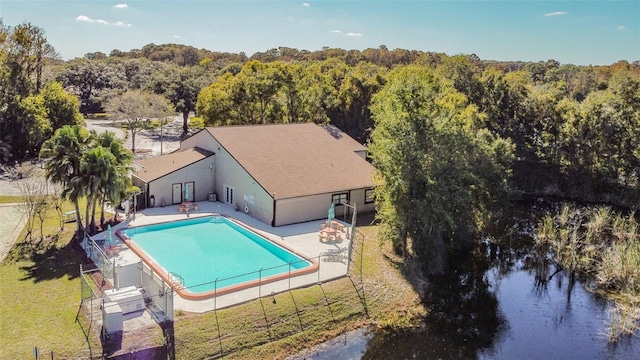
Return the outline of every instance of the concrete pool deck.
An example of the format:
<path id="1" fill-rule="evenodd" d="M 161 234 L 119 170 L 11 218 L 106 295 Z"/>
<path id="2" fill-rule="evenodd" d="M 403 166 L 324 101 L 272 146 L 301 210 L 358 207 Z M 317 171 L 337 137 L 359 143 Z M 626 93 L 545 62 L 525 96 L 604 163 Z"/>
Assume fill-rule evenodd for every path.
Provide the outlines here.
<path id="1" fill-rule="evenodd" d="M 320 224 L 327 220 L 320 220 L 286 226 L 272 227 L 240 211 L 234 210 L 230 205 L 217 202 L 198 202 L 199 210 L 186 213 L 180 212 L 177 205 L 162 207 L 150 208 L 136 213 L 134 221 L 132 214 L 128 219 L 113 227 L 114 241 L 121 244 L 121 240 L 114 234 L 119 229 L 187 219 L 219 213 L 240 221 L 273 241 L 284 245 L 290 249 L 307 258 L 317 261 L 319 265 L 318 271 L 313 273 L 284 279 L 204 300 L 187 300 L 174 293 L 174 309 L 192 312 L 204 312 L 231 306 L 262 297 L 296 288 L 309 286 L 342 277 L 347 274 L 347 249 L 350 241 L 346 239 L 338 243 L 324 243 L 319 241 L 318 235 Z M 141 262 L 140 258 L 125 245 L 120 245 L 121 249 L 115 257 L 118 264 L 122 266 Z M 344 249 L 340 256 L 321 256 L 321 254 L 338 251 Z M 96 240 L 105 240 L 107 235 L 105 231 L 92 237 Z"/>

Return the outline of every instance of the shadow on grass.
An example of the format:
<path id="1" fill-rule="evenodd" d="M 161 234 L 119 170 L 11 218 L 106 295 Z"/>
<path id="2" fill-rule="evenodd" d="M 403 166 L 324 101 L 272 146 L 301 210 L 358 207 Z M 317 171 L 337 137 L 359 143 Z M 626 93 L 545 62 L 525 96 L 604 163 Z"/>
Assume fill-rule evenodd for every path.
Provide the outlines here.
<path id="1" fill-rule="evenodd" d="M 62 247 L 51 246 L 41 252 L 37 253 L 30 258 L 34 262 L 28 266 L 23 266 L 19 268 L 26 274 L 21 280 L 30 280 L 34 282 L 39 282 L 62 278 L 66 276 L 69 279 L 74 279 L 80 276 L 79 271 L 79 266 L 82 260 L 79 256 L 78 248 L 80 247 L 74 239 Z"/>
<path id="2" fill-rule="evenodd" d="M 87 314 L 83 307 L 82 302 L 79 307 L 78 312 L 76 316 L 76 323 L 78 323 L 82 331 L 86 341 L 87 347 L 89 354 L 89 359 L 94 359 L 93 349 L 91 339 L 91 327 L 93 324 L 91 317 Z"/>
<path id="3" fill-rule="evenodd" d="M 152 360 L 156 359 L 161 360 L 175 360 L 175 349 L 174 326 L 173 321 L 166 321 L 160 324 L 162 329 L 165 342 L 163 346 L 150 347 L 142 349 L 138 349 L 129 351 L 122 349 L 123 339 L 125 335 L 122 331 L 113 334 L 107 338 L 102 337 L 102 342 L 103 352 L 102 356 L 104 359 L 117 360 L 129 360 L 138 359 Z"/>
<path id="4" fill-rule="evenodd" d="M 106 356 L 105 359 L 116 360 L 137 360 L 141 359 L 150 360 L 164 360 L 169 358 L 166 352 L 165 347 L 161 346 L 159 347 L 151 348 L 134 351 L 129 353 L 111 356 Z"/>

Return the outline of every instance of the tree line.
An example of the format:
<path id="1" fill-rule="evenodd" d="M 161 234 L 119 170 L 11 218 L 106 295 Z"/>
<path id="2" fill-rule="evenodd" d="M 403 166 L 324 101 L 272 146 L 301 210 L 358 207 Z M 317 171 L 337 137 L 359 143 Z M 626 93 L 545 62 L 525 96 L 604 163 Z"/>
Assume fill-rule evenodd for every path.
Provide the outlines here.
<path id="1" fill-rule="evenodd" d="M 629 206 L 639 203 L 638 176 L 640 149 L 640 62 L 621 61 L 607 66 L 576 66 L 551 60 L 536 62 L 505 62 L 482 60 L 473 54 L 452 56 L 436 53 L 380 48 L 361 51 L 325 48 L 313 52 L 282 47 L 248 57 L 244 54 L 218 53 L 181 45 L 150 45 L 129 52 L 93 53 L 65 62 L 55 61 L 55 52 L 47 43 L 42 30 L 28 23 L 11 28 L 2 25 L 0 55 L 0 122 L 3 162 L 36 156 L 43 142 L 62 126 L 82 124 L 78 111 L 106 111 L 116 119 L 134 121 L 129 125 L 133 136 L 139 119 L 149 116 L 161 116 L 172 110 L 182 114 L 185 134 L 191 113 L 196 111 L 208 126 L 305 122 L 334 125 L 367 146 L 378 172 L 378 206 L 386 237 L 393 240 L 399 251 L 408 251 L 411 245 L 424 254 L 427 238 L 435 248 L 468 241 L 488 222 L 501 200 L 543 195 Z M 136 113 L 124 110 L 125 100 L 151 99 L 152 93 L 165 99 L 167 104 Z"/>

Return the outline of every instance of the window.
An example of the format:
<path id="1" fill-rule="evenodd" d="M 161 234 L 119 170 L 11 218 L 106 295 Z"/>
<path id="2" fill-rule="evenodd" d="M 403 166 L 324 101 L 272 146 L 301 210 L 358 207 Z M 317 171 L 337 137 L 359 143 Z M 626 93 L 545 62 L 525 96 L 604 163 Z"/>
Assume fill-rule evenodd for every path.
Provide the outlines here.
<path id="1" fill-rule="evenodd" d="M 348 203 L 349 199 L 348 193 L 341 193 L 339 194 L 333 194 L 332 197 L 332 203 L 336 205 L 341 205 L 344 201 L 344 203 Z"/>
<path id="2" fill-rule="evenodd" d="M 365 192 L 364 204 L 372 203 L 375 201 L 374 190 L 375 189 L 366 189 Z"/>

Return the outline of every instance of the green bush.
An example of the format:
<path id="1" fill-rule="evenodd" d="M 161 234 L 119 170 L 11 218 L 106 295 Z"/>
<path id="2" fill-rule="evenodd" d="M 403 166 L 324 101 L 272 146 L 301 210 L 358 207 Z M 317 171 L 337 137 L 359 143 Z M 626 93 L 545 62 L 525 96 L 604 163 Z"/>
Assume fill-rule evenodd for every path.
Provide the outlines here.
<path id="1" fill-rule="evenodd" d="M 204 119 L 201 117 L 190 117 L 189 122 L 189 127 L 191 128 L 200 129 L 204 128 Z"/>

